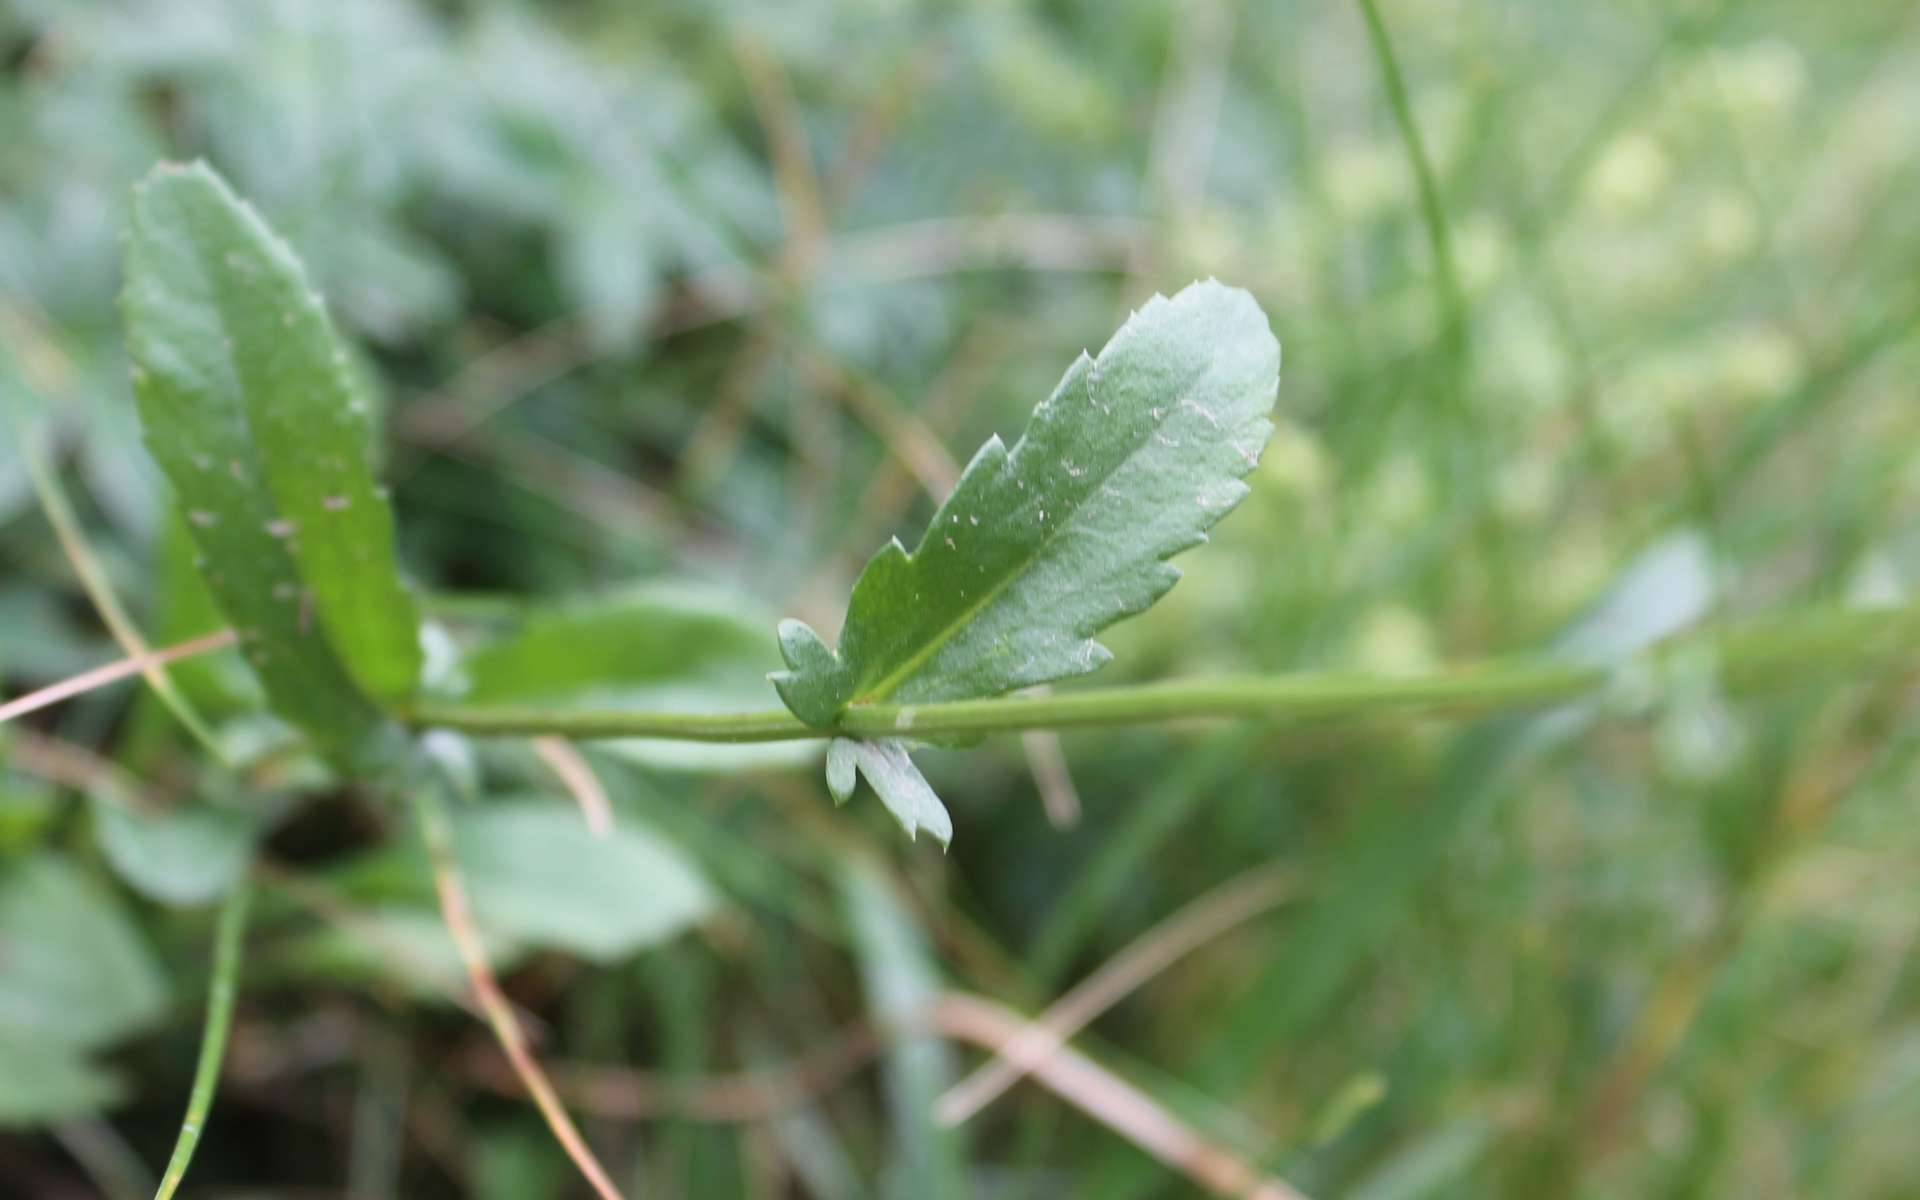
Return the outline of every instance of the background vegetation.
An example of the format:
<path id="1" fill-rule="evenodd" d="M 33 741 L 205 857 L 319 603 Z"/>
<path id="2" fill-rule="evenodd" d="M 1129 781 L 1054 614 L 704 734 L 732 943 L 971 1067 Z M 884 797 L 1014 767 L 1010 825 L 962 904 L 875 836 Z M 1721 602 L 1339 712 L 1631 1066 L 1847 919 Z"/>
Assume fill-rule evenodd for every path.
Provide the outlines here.
<path id="1" fill-rule="evenodd" d="M 975 444 L 1017 430 L 1069 361 L 1151 294 L 1214 274 L 1257 295 L 1285 346 L 1278 433 L 1245 501 L 1162 604 L 1108 636 L 1117 660 L 1092 682 L 1343 667 L 1392 674 L 1523 653 L 1611 664 L 1662 635 L 1781 612 L 1905 604 L 1919 571 L 1920 13 L 1899 0 L 1281 3 L 504 3 L 390 0 L 0 0 L 0 378 L 16 421 L 0 444 L 0 675 L 13 695 L 119 656 L 75 569 L 102 571 L 156 645 L 205 628 L 178 523 L 138 436 L 115 301 L 130 184 L 159 159 L 206 156 L 297 245 L 382 400 L 403 557 L 448 647 L 514 621 L 528 600 L 598 592 L 604 625 L 468 668 L 485 681 L 646 672 L 645 628 L 713 651 L 715 669 L 621 697 L 768 706 L 774 616 L 836 629 L 852 573 L 887 535 L 914 536 Z M 1420 723 L 1389 715 L 1303 730 L 1219 725 L 1009 738 L 921 757 L 955 818 L 953 850 L 903 841 L 869 793 L 833 810 L 812 749 L 704 750 L 626 743 L 585 750 L 630 857 L 589 848 L 548 744 L 477 743 L 461 845 L 513 999 L 623 1187 L 656 1196 L 1174 1196 L 1196 1185 L 1030 1081 L 952 1130 L 932 1104 L 975 1052 L 897 1029 L 939 993 L 961 991 L 1033 1013 L 1190 902 L 1210 906 L 1212 934 L 1102 1015 L 1072 1044 L 1208 1140 L 1318 1196 L 1905 1196 L 1920 1190 L 1920 902 L 1914 694 L 1893 663 L 1811 644 L 1767 693 L 1728 695 L 1711 653 L 1681 654 L 1556 711 Z M 202 1196 L 563 1197 L 583 1187 L 471 1016 L 407 821 L 294 751 L 225 656 L 177 671 L 246 773 L 234 792 L 150 693 L 108 688 L 0 730 L 0 1191 L 29 1198 L 143 1194 L 174 1141 L 198 1046 L 218 892 L 243 868 L 259 883 L 232 1051 L 188 1192 Z"/>

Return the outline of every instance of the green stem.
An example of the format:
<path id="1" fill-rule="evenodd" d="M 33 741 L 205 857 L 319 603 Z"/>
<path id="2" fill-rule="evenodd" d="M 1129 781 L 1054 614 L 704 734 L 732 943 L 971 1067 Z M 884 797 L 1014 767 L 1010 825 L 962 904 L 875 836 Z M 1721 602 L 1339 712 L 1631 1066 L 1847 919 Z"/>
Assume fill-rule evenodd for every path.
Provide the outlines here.
<path id="1" fill-rule="evenodd" d="M 1416 181 L 1421 210 L 1434 262 L 1436 299 L 1447 349 L 1458 360 L 1465 348 L 1466 304 L 1460 287 L 1452 253 L 1448 224 L 1439 188 L 1417 124 L 1386 27 L 1374 0 L 1358 0 L 1368 31 L 1370 43 L 1378 61 L 1386 94 Z"/>
<path id="2" fill-rule="evenodd" d="M 1011 697 L 913 705 L 863 705 L 847 709 L 834 727 L 809 727 L 784 711 L 724 714 L 575 710 L 426 703 L 402 714 L 412 725 L 497 735 L 556 735 L 576 740 L 647 737 L 706 742 L 768 742 L 840 736 L 938 738 L 1021 731 L 1140 724 L 1203 718 L 1256 719 L 1279 725 L 1365 723 L 1412 715 L 1466 715 L 1498 710 L 1542 707 L 1599 692 L 1633 666 L 1655 671 L 1670 658 L 1699 656 L 1718 666 L 1723 687 L 1735 692 L 1833 670 L 1886 670 L 1920 660 L 1920 607 L 1810 612 L 1733 629 L 1692 633 L 1614 667 L 1551 659 L 1499 661 L 1418 675 L 1389 675 L 1336 671 L 1175 681 L 1028 697 Z"/>
<path id="3" fill-rule="evenodd" d="M 242 877 L 228 895 L 219 912 L 212 975 L 203 1038 L 186 1112 L 174 1149 L 156 1195 L 156 1200 L 170 1200 L 184 1177 L 197 1146 L 216 1089 L 238 990 L 246 916 L 251 896 L 251 883 Z"/>

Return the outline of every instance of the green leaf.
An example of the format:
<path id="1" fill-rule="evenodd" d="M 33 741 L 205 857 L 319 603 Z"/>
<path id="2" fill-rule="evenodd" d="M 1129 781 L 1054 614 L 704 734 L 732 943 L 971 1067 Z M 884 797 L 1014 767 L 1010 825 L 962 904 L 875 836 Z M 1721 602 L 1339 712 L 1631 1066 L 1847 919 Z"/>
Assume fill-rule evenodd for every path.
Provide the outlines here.
<path id="1" fill-rule="evenodd" d="M 0 423 L 13 421 L 10 437 L 0 438 L 0 523 L 4 523 L 25 507 L 32 497 L 32 490 L 24 456 L 19 445 L 19 430 L 26 428 L 25 412 L 33 399 L 32 392 L 21 377 L 13 351 L 4 337 L 0 337 Z"/>
<path id="2" fill-rule="evenodd" d="M 468 702 L 586 710 L 628 708 L 695 714 L 762 711 L 766 705 L 767 674 L 780 663 L 763 614 L 729 591 L 678 582 L 655 582 L 617 593 L 536 610 L 513 632 L 473 650 L 462 662 Z M 819 748 L 803 742 L 728 745 L 631 738 L 599 743 L 597 748 L 647 765 L 688 770 L 734 770 L 795 765 L 813 760 Z"/>
<path id="3" fill-rule="evenodd" d="M 122 1090 L 114 1077 L 89 1062 L 84 1054 L 66 1046 L 45 1042 L 28 1029 L 0 1030 L 0 1129 L 34 1127 L 94 1113 L 117 1101 Z"/>
<path id="4" fill-rule="evenodd" d="M 201 570 L 223 614 L 234 626 L 276 712 L 304 729 L 335 759 L 353 758 L 385 724 L 374 698 L 395 700 L 413 692 L 420 669 L 417 615 L 395 568 L 391 509 L 372 475 L 367 405 L 324 308 L 292 250 L 206 166 L 160 166 L 136 187 L 123 304 L 138 405 L 149 448 L 175 490 L 203 560 Z"/>
<path id="5" fill-rule="evenodd" d="M 248 868 L 258 824 L 253 814 L 196 800 L 161 812 L 142 812 L 123 799 L 95 793 L 90 798 L 96 839 L 106 860 L 123 879 L 148 897 L 166 904 L 185 906 L 206 904 L 226 894 Z"/>
<path id="6" fill-rule="evenodd" d="M 170 645 L 211 633 L 227 624 L 195 563 L 199 553 L 184 517 L 173 512 L 158 531 L 154 547 L 153 622 L 152 637 L 156 644 Z M 167 671 L 182 694 L 216 725 L 230 716 L 259 713 L 266 703 L 259 681 L 237 652 L 225 651 L 182 660 L 171 665 Z"/>
<path id="7" fill-rule="evenodd" d="M 840 873 L 842 902 L 862 977 L 868 1010 L 876 1027 L 913 1029 L 939 998 L 943 986 L 918 918 L 875 863 L 862 856 L 848 856 Z M 894 1144 L 894 1159 L 882 1195 L 927 1198 L 967 1195 L 963 1133 L 942 1127 L 933 1119 L 936 1099 L 954 1080 L 953 1053 L 939 1038 L 918 1033 L 894 1040 L 883 1056 L 882 1079 Z"/>
<path id="8" fill-rule="evenodd" d="M 118 1081 L 91 1062 L 91 1052 L 151 1024 L 163 1012 L 165 997 L 161 978 L 148 950 L 110 893 L 76 871 L 66 860 L 47 854 L 15 862 L 0 870 L 0 1129 L 36 1126 L 95 1112 L 119 1099 Z"/>
<path id="9" fill-rule="evenodd" d="M 773 680 L 794 715 L 815 726 L 830 724 L 848 704 L 929 702 L 984 697 L 1098 669 L 1111 655 L 1091 637 L 1103 627 L 1152 605 L 1180 576 L 1165 559 L 1205 539 L 1205 531 L 1246 494 L 1242 477 L 1255 465 L 1271 431 L 1269 415 L 1277 387 L 1279 348 L 1258 305 L 1247 293 L 1210 281 L 1191 285 L 1170 300 L 1157 296 L 1129 320 L 1095 359 L 1082 354 L 1010 452 L 994 437 L 976 455 L 912 554 L 895 540 L 873 557 L 856 581 L 837 653 L 801 621 L 782 622 L 779 643 L 789 668 Z"/>
<path id="10" fill-rule="evenodd" d="M 536 800 L 465 808 L 455 815 L 454 843 L 471 895 L 477 921 L 484 930 L 513 940 L 563 949 L 597 961 L 611 962 L 672 936 L 708 914 L 717 899 L 701 871 L 679 848 L 628 821 L 603 838 L 590 833 L 578 812 L 553 801 Z"/>
<path id="11" fill-rule="evenodd" d="M 830 791 L 837 803 L 844 803 L 853 793 L 855 767 L 865 777 L 911 840 L 923 828 L 945 847 L 952 841 L 952 823 L 944 806 L 910 758 L 905 742 L 893 739 L 871 740 L 834 739 L 828 753 L 827 772 Z"/>
<path id="12" fill-rule="evenodd" d="M 30 1030 L 38 1043 L 92 1049 L 147 1026 L 162 1013 L 166 1002 L 164 984 L 147 946 L 112 895 L 60 857 L 44 854 L 10 865 L 0 877 L 0 1030 Z"/>

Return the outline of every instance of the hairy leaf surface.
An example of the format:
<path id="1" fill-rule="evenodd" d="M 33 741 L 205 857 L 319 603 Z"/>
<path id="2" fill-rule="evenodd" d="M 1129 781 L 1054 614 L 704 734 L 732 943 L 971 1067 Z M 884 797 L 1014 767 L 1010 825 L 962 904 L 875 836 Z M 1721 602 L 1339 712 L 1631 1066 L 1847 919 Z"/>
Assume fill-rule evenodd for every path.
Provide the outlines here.
<path id="1" fill-rule="evenodd" d="M 1279 348 L 1257 303 L 1247 293 L 1208 281 L 1150 301 L 1119 330 L 1097 357 L 1079 357 L 1010 451 L 995 437 L 981 447 L 913 553 L 893 541 L 870 560 L 855 584 L 837 653 L 801 621 L 782 622 L 779 642 L 789 669 L 772 677 L 790 710 L 812 725 L 830 724 L 849 703 L 926 702 L 982 697 L 1095 670 L 1111 656 L 1091 635 L 1156 601 L 1180 576 L 1165 559 L 1205 539 L 1205 531 L 1240 500 L 1272 428 L 1268 418 L 1277 388 Z"/>
<path id="2" fill-rule="evenodd" d="M 135 189 L 124 308 L 137 400 L 148 446 L 174 488 L 203 561 L 203 574 L 222 612 L 232 624 L 276 711 L 308 732 L 335 758 L 348 756 L 383 724 L 375 698 L 401 698 L 414 690 L 420 667 L 417 615 L 394 566 L 392 514 L 373 478 L 366 403 L 328 316 L 292 251 L 208 167 L 160 166 Z"/>

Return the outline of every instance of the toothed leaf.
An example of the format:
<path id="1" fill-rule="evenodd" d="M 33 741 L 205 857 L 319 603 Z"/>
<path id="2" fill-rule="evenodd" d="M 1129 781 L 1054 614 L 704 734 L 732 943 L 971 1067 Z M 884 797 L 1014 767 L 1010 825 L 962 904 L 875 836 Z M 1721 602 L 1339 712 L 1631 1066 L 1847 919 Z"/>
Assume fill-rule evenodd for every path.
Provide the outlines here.
<path id="1" fill-rule="evenodd" d="M 873 557 L 856 581 L 837 653 L 800 621 L 782 622 L 778 640 L 789 669 L 772 677 L 788 708 L 809 724 L 829 725 L 848 704 L 928 702 L 983 697 L 1092 671 L 1111 656 L 1092 636 L 1101 628 L 1152 605 L 1180 576 L 1167 558 L 1205 539 L 1205 531 L 1238 502 L 1272 428 L 1268 417 L 1277 387 L 1280 350 L 1257 303 L 1247 293 L 1210 281 L 1150 301 L 1118 331 L 1096 359 L 1081 355 L 1010 451 L 995 437 L 982 446 L 912 554 L 895 540 Z"/>
<path id="2" fill-rule="evenodd" d="M 910 757 L 905 743 L 896 739 L 871 740 L 835 739 L 828 754 L 828 785 L 837 802 L 843 803 L 852 793 L 854 786 L 853 772 L 855 765 L 911 840 L 919 830 L 925 829 L 945 848 L 950 844 L 953 832 L 950 815 Z"/>

